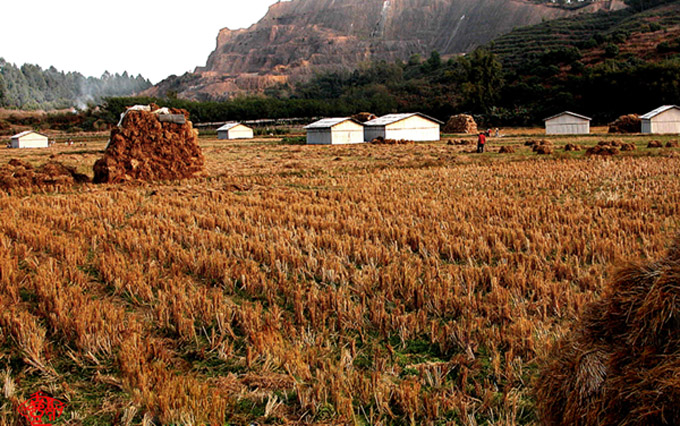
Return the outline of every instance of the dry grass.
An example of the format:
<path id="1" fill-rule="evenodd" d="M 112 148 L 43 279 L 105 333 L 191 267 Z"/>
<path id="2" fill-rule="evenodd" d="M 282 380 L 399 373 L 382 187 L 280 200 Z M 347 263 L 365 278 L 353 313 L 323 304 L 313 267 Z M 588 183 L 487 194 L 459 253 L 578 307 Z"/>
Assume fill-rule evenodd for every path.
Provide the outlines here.
<path id="1" fill-rule="evenodd" d="M 270 141 L 226 142 L 202 140 L 209 178 L 156 184 L 90 185 L 0 193 L 0 306 L 0 358 L 8 400 L 0 408 L 0 418 L 14 420 L 16 402 L 41 388 L 67 402 L 66 415 L 88 424 L 245 424 L 249 423 L 396 424 L 517 424 L 537 421 L 529 386 L 538 364 L 587 304 L 598 296 L 615 265 L 626 259 L 658 258 L 677 229 L 680 160 L 666 149 L 608 158 L 537 156 L 524 146 L 515 154 L 464 154 L 465 147 L 430 144 L 337 147 L 289 146 Z M 59 160 L 79 158 L 90 167 L 104 143 L 77 152 L 62 148 L 51 151 Z M 0 150 L 1 164 L 14 155 L 37 164 L 50 154 Z"/>

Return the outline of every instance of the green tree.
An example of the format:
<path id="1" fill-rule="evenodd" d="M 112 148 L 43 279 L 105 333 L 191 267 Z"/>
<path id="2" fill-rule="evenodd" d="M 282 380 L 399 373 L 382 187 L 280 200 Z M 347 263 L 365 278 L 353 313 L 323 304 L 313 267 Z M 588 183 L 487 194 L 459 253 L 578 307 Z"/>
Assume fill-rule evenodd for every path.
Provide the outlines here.
<path id="1" fill-rule="evenodd" d="M 477 49 L 459 60 L 463 71 L 464 79 L 462 86 L 463 97 L 469 109 L 474 112 L 488 112 L 493 105 L 497 102 L 504 84 L 502 73 L 502 66 L 500 62 L 494 54 L 484 49 Z"/>

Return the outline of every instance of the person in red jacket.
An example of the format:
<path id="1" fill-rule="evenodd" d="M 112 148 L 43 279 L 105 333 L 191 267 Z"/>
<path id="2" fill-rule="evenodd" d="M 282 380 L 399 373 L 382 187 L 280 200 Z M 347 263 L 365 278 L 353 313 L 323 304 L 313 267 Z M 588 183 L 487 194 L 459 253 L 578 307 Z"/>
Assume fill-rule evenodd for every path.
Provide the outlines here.
<path id="1" fill-rule="evenodd" d="M 485 132 L 480 132 L 478 137 L 477 152 L 478 153 L 483 153 L 486 141 L 486 135 L 483 133 Z"/>

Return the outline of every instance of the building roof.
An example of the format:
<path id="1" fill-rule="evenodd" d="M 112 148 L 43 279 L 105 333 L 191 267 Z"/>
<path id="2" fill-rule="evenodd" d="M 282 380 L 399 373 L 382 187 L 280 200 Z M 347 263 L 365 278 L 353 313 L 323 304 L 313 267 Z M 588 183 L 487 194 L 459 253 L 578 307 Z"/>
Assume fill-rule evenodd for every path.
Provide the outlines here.
<path id="1" fill-rule="evenodd" d="M 680 107 L 679 107 L 675 105 L 665 105 L 656 109 L 641 116 L 640 115 L 640 119 L 650 119 L 658 115 L 671 109 L 679 109 L 680 111 Z"/>
<path id="2" fill-rule="evenodd" d="M 544 119 L 543 121 L 547 121 L 561 116 L 564 115 L 568 115 L 590 121 L 592 120 L 591 118 L 586 116 L 575 113 L 568 111 L 564 111 L 560 113 L 549 117 Z"/>
<path id="3" fill-rule="evenodd" d="M 32 130 L 28 130 L 23 132 L 22 132 L 13 136 L 12 135 L 12 139 L 16 138 L 20 138 L 33 133 L 37 134 L 44 137 L 48 137 L 44 135 L 39 133 Z"/>
<path id="4" fill-rule="evenodd" d="M 227 123 L 221 127 L 216 130 L 219 131 L 226 131 L 231 129 L 239 125 L 243 125 L 241 123 L 237 122 L 229 122 L 231 123 Z M 246 127 L 248 126 L 243 126 Z"/>
<path id="5" fill-rule="evenodd" d="M 414 116 L 419 116 L 431 121 L 435 122 L 439 124 L 444 124 L 444 123 L 434 118 L 424 114 L 417 112 L 414 113 L 389 114 L 364 123 L 365 126 L 383 126 L 395 123 Z"/>
<path id="6" fill-rule="evenodd" d="M 325 118 L 305 126 L 305 129 L 322 129 L 331 128 L 338 124 L 342 123 L 349 120 L 354 122 L 360 125 L 363 124 L 354 119 L 349 117 L 338 117 L 336 118 Z"/>

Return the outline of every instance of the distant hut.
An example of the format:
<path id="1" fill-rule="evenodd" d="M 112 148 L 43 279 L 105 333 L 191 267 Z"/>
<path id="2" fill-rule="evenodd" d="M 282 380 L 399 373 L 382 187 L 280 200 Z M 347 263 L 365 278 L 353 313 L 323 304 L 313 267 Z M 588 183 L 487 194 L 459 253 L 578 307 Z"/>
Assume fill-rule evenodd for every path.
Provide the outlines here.
<path id="1" fill-rule="evenodd" d="M 555 115 L 544 119 L 546 131 L 546 134 L 551 135 L 567 135 L 590 134 L 590 124 L 591 118 L 582 115 L 567 111 L 565 111 Z"/>
<path id="2" fill-rule="evenodd" d="M 364 126 L 356 120 L 348 117 L 342 118 L 326 118 L 313 123 L 305 127 L 307 134 L 307 144 L 333 145 L 338 144 L 352 144 L 364 142 Z"/>
<path id="3" fill-rule="evenodd" d="M 217 129 L 218 139 L 222 140 L 243 139 L 253 139 L 253 129 L 249 127 L 237 122 L 228 123 L 221 127 Z"/>
<path id="4" fill-rule="evenodd" d="M 17 134 L 11 137 L 11 148 L 45 148 L 49 147 L 49 141 L 47 136 L 41 134 L 31 130 L 30 130 Z"/>
<path id="5" fill-rule="evenodd" d="M 402 114 L 389 114 L 364 123 L 365 127 L 365 140 L 370 141 L 376 138 L 381 137 L 385 139 L 421 141 L 436 141 L 440 140 L 440 126 L 445 123 L 421 113 L 404 113 Z"/>
<path id="6" fill-rule="evenodd" d="M 680 107 L 673 105 L 665 105 L 641 116 L 641 132 L 648 134 L 663 134 L 680 133 Z"/>

